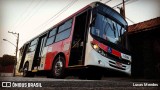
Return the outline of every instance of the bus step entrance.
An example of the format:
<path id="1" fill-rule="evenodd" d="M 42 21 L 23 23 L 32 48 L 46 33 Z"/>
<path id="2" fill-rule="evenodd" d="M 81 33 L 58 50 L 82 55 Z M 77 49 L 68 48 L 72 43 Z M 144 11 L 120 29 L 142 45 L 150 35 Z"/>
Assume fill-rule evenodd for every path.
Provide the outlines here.
<path id="1" fill-rule="evenodd" d="M 37 72 L 38 70 L 38 68 L 37 67 L 33 67 L 35 68 L 31 71 L 33 72 Z"/>
<path id="2" fill-rule="evenodd" d="M 38 70 L 32 70 L 32 72 L 38 72 Z"/>
<path id="3" fill-rule="evenodd" d="M 83 64 L 82 60 L 78 60 L 78 65 L 82 65 Z"/>

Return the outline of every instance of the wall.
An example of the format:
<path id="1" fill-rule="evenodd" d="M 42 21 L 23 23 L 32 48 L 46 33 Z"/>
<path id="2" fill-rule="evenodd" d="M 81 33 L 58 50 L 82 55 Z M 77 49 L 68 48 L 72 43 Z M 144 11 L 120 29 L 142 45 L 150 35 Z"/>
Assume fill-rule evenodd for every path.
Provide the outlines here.
<path id="1" fill-rule="evenodd" d="M 13 73 L 14 69 L 13 71 L 14 65 L 2 66 L 0 64 L 0 76 L 13 76 Z"/>
<path id="2" fill-rule="evenodd" d="M 134 58 L 133 56 L 132 69 L 132 73 L 133 77 L 148 78 L 160 78 L 160 34 L 159 36 L 160 32 L 160 27 L 156 28 L 146 31 L 135 33 L 130 33 L 129 36 L 130 49 L 133 53 Z"/>

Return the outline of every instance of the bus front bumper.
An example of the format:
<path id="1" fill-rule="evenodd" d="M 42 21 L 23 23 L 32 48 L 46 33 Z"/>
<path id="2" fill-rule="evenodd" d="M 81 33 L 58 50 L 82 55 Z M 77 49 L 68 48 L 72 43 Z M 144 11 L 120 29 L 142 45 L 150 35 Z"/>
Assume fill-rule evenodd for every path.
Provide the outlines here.
<path id="1" fill-rule="evenodd" d="M 109 58 L 103 56 L 93 49 L 92 49 L 87 57 L 85 64 L 85 66 L 91 66 L 89 65 L 93 66 L 91 65 L 100 67 L 104 68 L 106 68 L 110 69 L 115 70 L 126 73 L 126 74 L 131 75 L 131 64 L 129 65 L 121 63 L 118 62 Z"/>

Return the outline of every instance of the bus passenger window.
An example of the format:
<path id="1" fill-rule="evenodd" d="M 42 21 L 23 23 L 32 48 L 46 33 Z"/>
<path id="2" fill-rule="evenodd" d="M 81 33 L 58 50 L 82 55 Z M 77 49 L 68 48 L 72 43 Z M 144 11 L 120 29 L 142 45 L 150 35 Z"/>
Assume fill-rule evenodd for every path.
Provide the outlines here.
<path id="1" fill-rule="evenodd" d="M 51 32 L 50 30 L 49 37 L 51 37 L 56 34 L 57 30 L 57 28 L 54 28 L 54 30 L 53 28 Z"/>
<path id="2" fill-rule="evenodd" d="M 35 51 L 38 41 L 38 38 L 35 39 L 31 42 L 29 48 L 28 46 L 28 51 L 26 52 L 30 52 Z"/>
<path id="3" fill-rule="evenodd" d="M 57 28 L 52 29 L 49 33 L 48 40 L 47 38 L 46 46 L 47 46 L 53 43 L 55 39 L 55 36 L 57 32 Z"/>
<path id="4" fill-rule="evenodd" d="M 68 29 L 56 35 L 56 39 L 55 42 L 57 42 L 64 39 L 68 38 L 70 34 L 71 29 L 72 28 Z"/>
<path id="5" fill-rule="evenodd" d="M 53 43 L 55 38 L 55 36 L 51 36 L 53 37 L 48 38 L 46 43 L 46 47 L 47 46 Z"/>
<path id="6" fill-rule="evenodd" d="M 72 24 L 72 19 L 69 20 L 59 27 L 58 33 L 59 33 L 69 28 L 71 28 Z"/>
<path id="7" fill-rule="evenodd" d="M 28 52 L 30 52 L 35 51 L 36 47 L 36 45 L 31 46 L 29 47 Z"/>

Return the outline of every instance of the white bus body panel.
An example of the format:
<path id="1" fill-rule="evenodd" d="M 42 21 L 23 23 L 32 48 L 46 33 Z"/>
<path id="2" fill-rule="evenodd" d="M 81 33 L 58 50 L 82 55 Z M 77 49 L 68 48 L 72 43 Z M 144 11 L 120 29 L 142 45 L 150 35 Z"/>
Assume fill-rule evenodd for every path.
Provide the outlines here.
<path id="1" fill-rule="evenodd" d="M 28 71 L 31 71 L 32 66 L 33 62 L 34 54 L 35 56 L 35 51 L 32 52 L 28 53 L 27 52 L 25 59 L 25 61 L 23 62 L 25 62 L 23 66 L 23 68 L 25 64 L 28 60 L 29 63 L 29 66 Z"/>
<path id="2" fill-rule="evenodd" d="M 43 51 L 41 57 L 42 55 L 41 59 L 40 66 L 38 66 L 38 70 L 44 70 L 45 65 L 46 55 L 48 47 L 44 47 Z"/>

